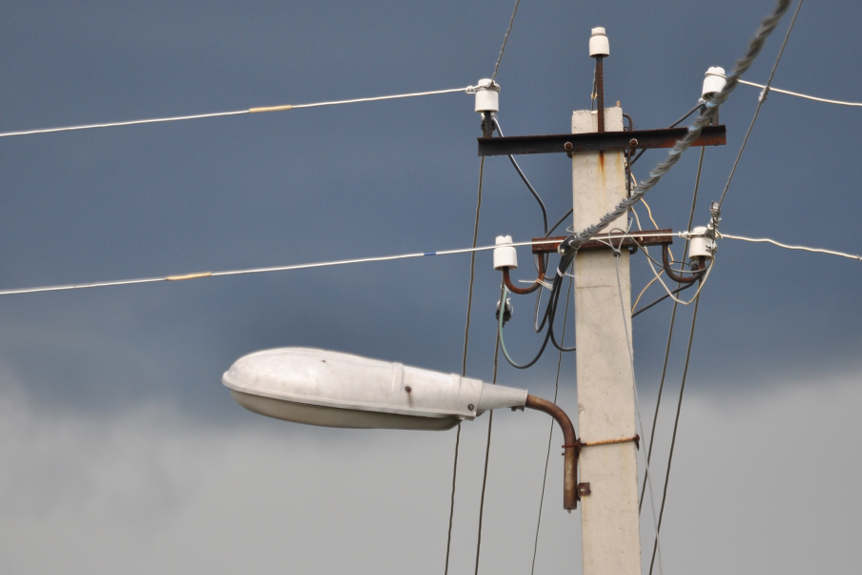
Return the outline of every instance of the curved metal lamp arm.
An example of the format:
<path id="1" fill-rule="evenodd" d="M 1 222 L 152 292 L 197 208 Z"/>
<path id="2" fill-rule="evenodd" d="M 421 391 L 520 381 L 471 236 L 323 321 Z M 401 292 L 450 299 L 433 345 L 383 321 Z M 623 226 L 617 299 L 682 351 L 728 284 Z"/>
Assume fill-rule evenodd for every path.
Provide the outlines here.
<path id="1" fill-rule="evenodd" d="M 564 493 L 563 500 L 565 509 L 572 510 L 576 508 L 579 497 L 578 490 L 577 469 L 578 457 L 581 445 L 576 436 L 573 424 L 565 412 L 557 405 L 547 400 L 528 394 L 526 400 L 525 407 L 545 412 L 553 417 L 559 424 L 563 433 L 564 439 Z"/>

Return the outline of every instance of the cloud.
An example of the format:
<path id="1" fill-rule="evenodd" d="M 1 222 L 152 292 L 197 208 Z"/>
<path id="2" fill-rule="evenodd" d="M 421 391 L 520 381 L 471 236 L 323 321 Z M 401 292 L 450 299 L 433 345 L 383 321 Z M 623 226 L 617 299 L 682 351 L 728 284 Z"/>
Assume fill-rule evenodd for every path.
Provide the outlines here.
<path id="1" fill-rule="evenodd" d="M 224 422 L 188 417 L 169 403 L 156 401 L 98 414 L 44 408 L 26 395 L 7 370 L 0 393 L 0 494 L 5 510 L 0 516 L 0 552 L 9 573 L 93 573 L 268 572 L 278 569 L 306 573 L 353 571 L 440 573 L 444 555 L 453 433 L 323 430 L 249 416 Z M 691 394 L 685 405 L 665 518 L 662 559 L 666 572 L 697 571 L 716 574 L 745 569 L 808 573 L 813 567 L 851 571 L 853 527 L 862 507 L 857 487 L 862 476 L 853 431 L 862 397 L 858 371 L 851 370 L 810 383 L 769 387 L 769 393 Z M 529 567 L 549 421 L 542 414 L 499 412 L 495 419 L 483 539 L 482 570 L 525 572 Z M 487 416 L 463 426 L 452 560 L 454 573 L 473 568 L 479 495 Z M 559 436 L 554 436 L 537 567 L 539 572 L 580 565 L 579 515 L 562 511 Z M 659 448 L 652 471 L 659 487 L 665 455 Z M 643 519 L 644 540 L 650 539 L 650 515 Z M 666 445 L 668 427 L 662 426 L 658 445 Z"/>

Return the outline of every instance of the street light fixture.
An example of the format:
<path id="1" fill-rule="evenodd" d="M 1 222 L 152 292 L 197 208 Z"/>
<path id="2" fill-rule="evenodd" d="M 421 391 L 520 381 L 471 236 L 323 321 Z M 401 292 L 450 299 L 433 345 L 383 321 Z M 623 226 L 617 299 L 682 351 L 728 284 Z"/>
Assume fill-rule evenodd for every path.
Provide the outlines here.
<path id="1" fill-rule="evenodd" d="M 311 348 L 287 347 L 255 352 L 241 357 L 223 374 L 222 381 L 238 404 L 254 412 L 289 421 L 331 427 L 445 430 L 464 420 L 473 420 L 485 411 L 507 407 L 514 409 L 526 407 L 546 412 L 557 420 L 564 434 L 564 509 L 572 510 L 577 505 L 577 459 L 580 446 L 569 417 L 554 403 L 528 394 L 526 390 L 484 383 L 480 380 L 337 352 Z"/>

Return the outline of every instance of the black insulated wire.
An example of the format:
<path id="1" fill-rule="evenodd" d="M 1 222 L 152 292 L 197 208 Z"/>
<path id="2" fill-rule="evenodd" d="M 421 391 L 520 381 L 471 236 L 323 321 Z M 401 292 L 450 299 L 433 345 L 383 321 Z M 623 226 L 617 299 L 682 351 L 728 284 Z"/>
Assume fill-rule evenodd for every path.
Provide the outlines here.
<path id="1" fill-rule="evenodd" d="M 546 206 L 543 200 L 529 180 L 512 154 L 508 154 L 508 158 L 523 182 L 530 192 L 538 204 L 543 217 L 543 229 L 545 234 L 548 234 L 548 218 Z M 493 121 L 497 131 L 501 137 L 504 137 L 498 118 L 494 115 Z"/>

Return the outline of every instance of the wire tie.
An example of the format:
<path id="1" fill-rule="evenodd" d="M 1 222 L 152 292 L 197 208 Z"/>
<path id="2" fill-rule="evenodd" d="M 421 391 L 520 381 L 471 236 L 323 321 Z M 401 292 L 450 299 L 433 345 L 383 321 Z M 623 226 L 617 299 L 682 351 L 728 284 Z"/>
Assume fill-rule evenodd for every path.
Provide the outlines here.
<path id="1" fill-rule="evenodd" d="M 208 271 L 206 272 L 201 272 L 185 274 L 172 275 L 165 277 L 165 281 L 180 281 L 210 277 L 213 273 Z"/>
<path id="2" fill-rule="evenodd" d="M 294 105 L 275 105 L 273 106 L 267 106 L 255 107 L 249 108 L 248 112 L 251 113 L 276 112 L 277 111 L 288 111 L 294 108 Z"/>
<path id="3" fill-rule="evenodd" d="M 631 437 L 621 438 L 616 439 L 602 440 L 590 442 L 580 442 L 580 447 L 590 447 L 625 443 L 629 442 L 633 442 L 638 450 L 639 447 L 640 436 L 637 434 Z"/>

